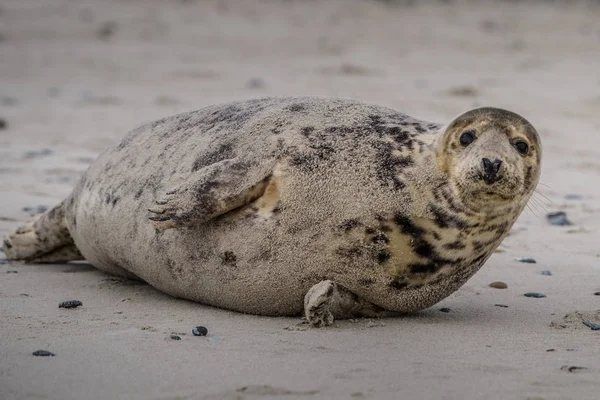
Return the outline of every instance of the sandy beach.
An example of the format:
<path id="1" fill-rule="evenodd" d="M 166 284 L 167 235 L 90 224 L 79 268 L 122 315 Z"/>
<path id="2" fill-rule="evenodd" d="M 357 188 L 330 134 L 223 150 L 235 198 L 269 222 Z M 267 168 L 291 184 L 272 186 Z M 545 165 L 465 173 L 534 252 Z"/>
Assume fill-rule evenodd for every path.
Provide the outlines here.
<path id="1" fill-rule="evenodd" d="M 387 106 L 427 121 L 444 122 L 470 108 L 486 105 L 506 108 L 525 116 L 537 129 L 543 141 L 543 170 L 538 192 L 492 259 L 463 287 L 433 308 L 399 318 L 336 321 L 333 327 L 312 330 L 296 318 L 269 318 L 235 313 L 169 297 L 146 284 L 109 276 L 84 263 L 29 265 L 7 261 L 0 252 L 0 399 L 117 399 L 121 400 L 264 399 L 597 399 L 600 395 L 600 334 L 582 322 L 600 323 L 600 3 L 596 1 L 515 2 L 511 1 L 327 1 L 95 0 L 0 1 L 0 237 L 6 236 L 36 212 L 55 205 L 68 195 L 89 164 L 106 148 L 117 143 L 130 129 L 166 116 L 222 102 L 266 96 L 310 95 L 346 97 Z M 572 225 L 553 226 L 545 216 L 564 210 Z M 58 308 L 60 301 L 78 299 L 84 305 L 75 309 Z M 190 331 L 199 324 L 208 328 L 208 337 L 194 337 Z M 51 351 L 55 357 L 33 357 L 35 350 Z M 508 284 L 506 290 L 489 287 L 495 280 Z M 545 294 L 544 298 L 525 297 L 530 292 Z M 535 263 L 519 262 L 517 258 L 533 258 Z"/>

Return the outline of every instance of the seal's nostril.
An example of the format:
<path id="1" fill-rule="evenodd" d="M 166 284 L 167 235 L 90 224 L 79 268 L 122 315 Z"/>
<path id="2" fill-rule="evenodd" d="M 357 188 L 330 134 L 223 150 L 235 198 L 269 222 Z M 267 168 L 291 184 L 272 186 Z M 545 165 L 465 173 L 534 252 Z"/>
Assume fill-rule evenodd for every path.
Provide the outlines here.
<path id="1" fill-rule="evenodd" d="M 498 173 L 502 164 L 502 161 L 498 159 L 494 159 L 493 161 L 488 158 L 483 157 L 482 160 L 483 168 L 485 173 L 488 174 L 493 175 Z"/>

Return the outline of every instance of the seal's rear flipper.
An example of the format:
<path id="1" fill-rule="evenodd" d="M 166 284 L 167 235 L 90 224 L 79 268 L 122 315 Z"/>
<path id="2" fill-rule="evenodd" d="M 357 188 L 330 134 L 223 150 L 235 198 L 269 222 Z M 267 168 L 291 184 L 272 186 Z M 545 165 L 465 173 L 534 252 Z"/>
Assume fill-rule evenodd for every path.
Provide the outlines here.
<path id="1" fill-rule="evenodd" d="M 21 227 L 3 241 L 3 249 L 8 259 L 29 262 L 62 262 L 79 260 L 83 260 L 83 258 L 77 249 L 66 225 L 65 215 L 66 199 L 62 203 L 43 214 L 38 215 L 32 218 L 25 226 Z"/>
<path id="2" fill-rule="evenodd" d="M 150 213 L 149 219 L 153 222 L 155 229 L 160 230 L 193 226 L 197 225 L 250 203 L 263 195 L 270 181 L 272 174 L 272 163 L 266 162 L 257 164 L 235 158 L 221 161 L 194 172 L 185 183 L 176 188 L 166 192 L 165 196 L 156 200 L 155 205 L 148 209 Z"/>

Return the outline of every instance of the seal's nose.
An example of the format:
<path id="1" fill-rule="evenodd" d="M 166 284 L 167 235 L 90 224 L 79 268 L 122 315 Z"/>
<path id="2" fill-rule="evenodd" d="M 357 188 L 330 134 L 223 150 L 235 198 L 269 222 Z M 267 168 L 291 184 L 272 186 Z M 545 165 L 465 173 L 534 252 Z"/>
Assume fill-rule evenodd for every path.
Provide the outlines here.
<path id="1" fill-rule="evenodd" d="M 500 178 L 498 175 L 502 164 L 502 160 L 496 159 L 491 160 L 488 158 L 482 158 L 482 162 L 484 174 L 483 178 L 486 183 L 490 184 L 495 182 L 499 180 Z"/>

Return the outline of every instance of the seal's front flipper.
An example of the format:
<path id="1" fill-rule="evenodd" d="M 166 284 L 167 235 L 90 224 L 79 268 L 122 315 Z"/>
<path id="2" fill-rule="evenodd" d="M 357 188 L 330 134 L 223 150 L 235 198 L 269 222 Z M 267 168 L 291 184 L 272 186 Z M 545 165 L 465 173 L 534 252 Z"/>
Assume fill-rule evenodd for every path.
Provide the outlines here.
<path id="1" fill-rule="evenodd" d="M 38 215 L 34 217 L 25 225 L 18 229 L 6 239 L 3 242 L 4 251 L 8 258 L 12 260 L 17 260 L 35 263 L 42 262 L 64 262 L 78 260 L 83 260 L 83 256 L 79 252 L 74 243 L 66 224 L 65 214 L 67 205 L 67 199 L 62 203 L 43 214 Z"/>
<path id="2" fill-rule="evenodd" d="M 263 195 L 269 183 L 272 173 L 272 167 L 265 163 L 258 164 L 234 158 L 215 163 L 199 170 L 192 174 L 185 183 L 176 188 L 166 192 L 165 196 L 156 200 L 154 206 L 147 209 L 150 213 L 149 219 L 153 222 L 155 229 L 160 230 L 193 226 L 197 225 L 254 201 Z"/>
<path id="3" fill-rule="evenodd" d="M 397 316 L 399 313 L 388 311 L 363 299 L 341 286 L 330 280 L 324 280 L 314 285 L 306 294 L 304 299 L 305 317 L 312 326 L 319 327 L 329 326 L 333 324 L 334 319 L 342 319 L 362 317 L 370 317 L 375 318 Z"/>

